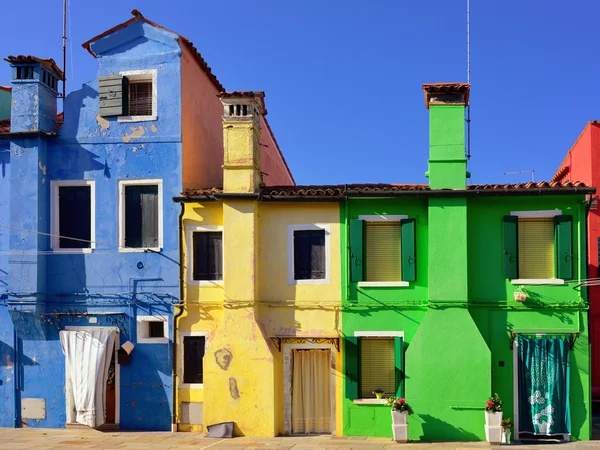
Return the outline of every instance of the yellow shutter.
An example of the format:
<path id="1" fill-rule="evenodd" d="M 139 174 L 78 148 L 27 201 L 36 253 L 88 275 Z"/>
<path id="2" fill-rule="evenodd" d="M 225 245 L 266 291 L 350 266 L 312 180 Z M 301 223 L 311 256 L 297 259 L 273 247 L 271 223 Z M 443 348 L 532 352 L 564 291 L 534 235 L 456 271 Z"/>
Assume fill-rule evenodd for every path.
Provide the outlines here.
<path id="1" fill-rule="evenodd" d="M 401 243 L 400 222 L 366 222 L 366 229 L 365 256 L 366 264 L 366 281 L 401 281 Z"/>
<path id="2" fill-rule="evenodd" d="M 532 279 L 549 279 L 554 278 L 554 268 L 555 264 L 554 259 L 554 218 L 519 218 L 518 225 L 518 234 L 519 278 Z"/>
<path id="3" fill-rule="evenodd" d="M 383 389 L 387 396 L 395 396 L 395 372 L 394 349 L 394 339 L 361 338 L 361 394 L 362 398 L 375 398 L 373 392 L 377 389 Z"/>

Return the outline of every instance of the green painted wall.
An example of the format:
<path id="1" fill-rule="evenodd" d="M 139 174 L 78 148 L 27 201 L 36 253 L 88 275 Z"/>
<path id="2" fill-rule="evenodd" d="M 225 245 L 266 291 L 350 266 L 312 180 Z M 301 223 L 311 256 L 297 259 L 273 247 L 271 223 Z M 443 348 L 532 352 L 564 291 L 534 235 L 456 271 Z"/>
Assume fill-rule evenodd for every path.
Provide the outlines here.
<path id="1" fill-rule="evenodd" d="M 10 118 L 11 106 L 11 93 L 0 89 L 0 120 L 5 120 Z"/>
<path id="2" fill-rule="evenodd" d="M 464 126 L 464 105 L 437 105 L 431 104 L 430 109 L 430 135 L 429 174 L 430 188 L 435 189 L 464 189 L 466 185 L 465 131 Z"/>

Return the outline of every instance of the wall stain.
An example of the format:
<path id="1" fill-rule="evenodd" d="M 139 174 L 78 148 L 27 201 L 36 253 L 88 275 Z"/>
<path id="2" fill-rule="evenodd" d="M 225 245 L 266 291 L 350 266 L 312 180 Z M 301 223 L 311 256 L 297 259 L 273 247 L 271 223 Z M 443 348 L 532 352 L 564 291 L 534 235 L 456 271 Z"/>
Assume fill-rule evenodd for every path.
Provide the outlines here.
<path id="1" fill-rule="evenodd" d="M 239 399 L 240 396 L 238 388 L 236 379 L 230 376 L 229 381 L 229 390 L 231 395 L 233 399 Z"/>
<path id="2" fill-rule="evenodd" d="M 230 364 L 233 357 L 232 352 L 227 349 L 220 349 L 214 352 L 215 360 L 218 366 L 223 370 L 227 370 Z"/>

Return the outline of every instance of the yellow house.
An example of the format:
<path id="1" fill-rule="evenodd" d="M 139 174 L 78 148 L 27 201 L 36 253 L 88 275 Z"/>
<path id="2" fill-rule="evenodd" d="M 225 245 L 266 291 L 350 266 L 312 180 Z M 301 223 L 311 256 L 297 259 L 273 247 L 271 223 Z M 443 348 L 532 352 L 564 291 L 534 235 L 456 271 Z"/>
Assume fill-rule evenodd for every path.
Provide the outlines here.
<path id="1" fill-rule="evenodd" d="M 224 142 L 223 186 L 185 191 L 177 200 L 183 205 L 180 223 L 182 259 L 183 306 L 175 310 L 177 333 L 176 390 L 179 431 L 204 430 L 207 425 L 234 421 L 236 434 L 263 436 L 317 432 L 342 434 L 341 398 L 342 387 L 340 343 L 341 317 L 340 207 L 334 197 L 300 195 L 301 187 L 264 187 L 261 160 L 261 132 L 264 127 L 264 94 L 248 92 L 222 93 Z"/>

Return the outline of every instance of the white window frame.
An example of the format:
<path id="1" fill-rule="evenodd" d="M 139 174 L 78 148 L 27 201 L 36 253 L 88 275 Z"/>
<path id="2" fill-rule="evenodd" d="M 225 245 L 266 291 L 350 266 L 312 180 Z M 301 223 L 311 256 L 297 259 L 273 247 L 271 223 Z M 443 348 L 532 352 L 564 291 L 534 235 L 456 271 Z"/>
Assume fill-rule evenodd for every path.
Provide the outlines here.
<path id="1" fill-rule="evenodd" d="M 131 81 L 148 81 L 152 82 L 152 115 L 120 116 L 118 118 L 118 122 L 129 122 L 152 121 L 157 120 L 157 69 L 149 69 L 147 70 L 133 70 L 120 72 L 119 74 L 127 77 Z M 129 97 L 129 90 L 127 94 Z"/>
<path id="2" fill-rule="evenodd" d="M 183 383 L 184 369 L 184 337 L 205 337 L 205 357 L 207 356 L 208 342 L 208 332 L 202 331 L 178 331 L 179 337 L 179 356 L 178 354 L 180 363 L 178 370 L 178 381 L 179 379 L 178 387 L 181 389 L 203 389 L 204 383 Z"/>
<path id="3" fill-rule="evenodd" d="M 136 336 L 138 344 L 169 344 L 169 328 L 168 317 L 160 315 L 148 316 L 136 316 L 137 328 Z M 164 337 L 149 337 L 149 327 L 148 322 L 163 322 L 164 330 Z"/>
<path id="4" fill-rule="evenodd" d="M 408 215 L 359 215 L 359 220 L 362 220 L 366 222 L 389 221 L 397 222 L 404 219 L 408 219 Z M 358 287 L 409 287 L 409 281 L 403 281 L 378 282 L 360 281 L 358 283 Z M 366 247 L 365 249 L 362 251 L 366 251 Z"/>
<path id="5" fill-rule="evenodd" d="M 330 224 L 314 223 L 316 224 L 302 224 L 288 225 L 288 234 L 287 238 L 288 250 L 288 285 L 301 285 L 330 284 Z M 294 263 L 294 231 L 310 231 L 312 230 L 323 230 L 325 233 L 325 278 L 321 279 L 316 279 L 296 280 L 294 277 L 295 270 Z"/>
<path id="6" fill-rule="evenodd" d="M 50 183 L 51 196 L 50 201 L 51 214 L 50 229 L 51 237 L 50 241 L 51 249 L 57 253 L 71 253 L 76 254 L 87 253 L 91 253 L 96 246 L 95 225 L 95 214 L 96 210 L 95 193 L 95 180 L 83 179 L 85 180 L 51 180 Z M 62 187 L 76 187 L 79 186 L 90 186 L 90 228 L 90 248 L 61 248 L 59 243 L 60 233 L 59 189 Z"/>
<path id="7" fill-rule="evenodd" d="M 534 211 L 511 211 L 509 215 L 521 218 L 550 218 L 562 215 L 562 210 L 536 210 Z M 553 278 L 545 279 L 525 279 L 519 278 L 510 280 L 511 284 L 516 285 L 564 285 L 565 283 L 564 279 Z"/>
<path id="8" fill-rule="evenodd" d="M 148 249 L 150 250 L 159 251 L 163 248 L 163 179 L 127 179 L 118 181 L 118 252 L 143 252 Z M 125 211 L 126 205 L 125 196 L 126 186 L 154 186 L 158 186 L 158 247 L 140 247 L 134 248 L 126 247 L 125 240 Z"/>
<path id="9" fill-rule="evenodd" d="M 223 245 L 222 249 L 223 263 L 223 272 L 225 271 L 225 267 L 224 262 L 225 258 L 224 243 L 225 235 L 223 231 L 223 226 L 215 226 L 206 225 L 202 226 L 187 226 L 186 229 L 187 253 L 188 264 L 187 265 L 187 284 L 190 286 L 222 286 L 224 282 L 225 273 L 223 273 L 223 279 L 221 280 L 193 280 L 193 265 L 194 261 L 193 246 L 193 233 L 198 232 L 211 232 L 220 231 L 222 235 L 222 241 Z"/>
<path id="10" fill-rule="evenodd" d="M 392 339 L 395 337 L 399 337 L 404 338 L 404 331 L 354 331 L 354 337 L 369 338 L 388 338 Z M 385 399 L 362 398 L 360 399 L 354 399 L 352 403 L 362 405 L 377 404 L 385 404 L 387 400 Z"/>

